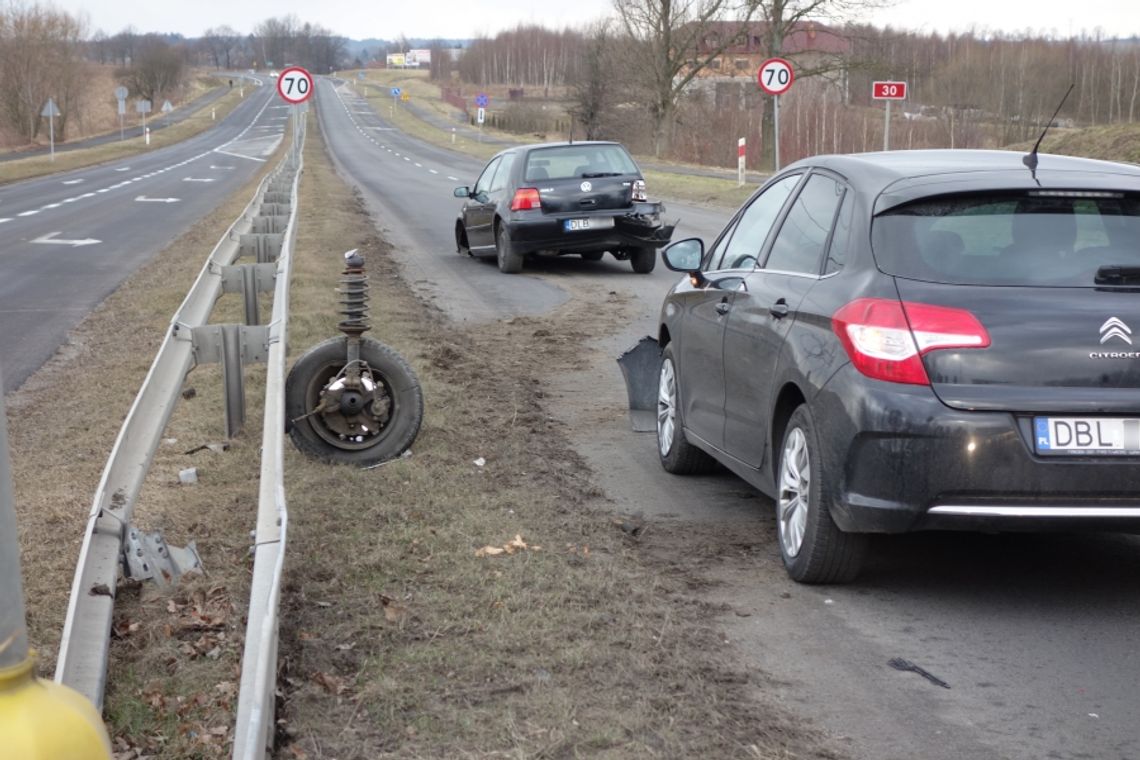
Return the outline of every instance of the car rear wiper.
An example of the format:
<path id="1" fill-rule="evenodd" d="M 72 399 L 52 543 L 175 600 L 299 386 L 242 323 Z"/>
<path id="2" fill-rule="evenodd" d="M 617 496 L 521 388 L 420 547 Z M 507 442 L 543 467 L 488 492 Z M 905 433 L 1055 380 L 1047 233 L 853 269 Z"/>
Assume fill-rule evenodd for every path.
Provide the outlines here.
<path id="1" fill-rule="evenodd" d="M 596 178 L 616 176 L 621 176 L 622 173 L 618 172 L 598 172 L 594 173 L 583 173 L 581 178 Z"/>
<path id="2" fill-rule="evenodd" d="M 1121 286 L 1132 285 L 1140 285 L 1140 267 L 1132 266 L 1108 265 L 1099 267 L 1096 273 L 1094 282 L 1098 285 L 1117 285 Z"/>

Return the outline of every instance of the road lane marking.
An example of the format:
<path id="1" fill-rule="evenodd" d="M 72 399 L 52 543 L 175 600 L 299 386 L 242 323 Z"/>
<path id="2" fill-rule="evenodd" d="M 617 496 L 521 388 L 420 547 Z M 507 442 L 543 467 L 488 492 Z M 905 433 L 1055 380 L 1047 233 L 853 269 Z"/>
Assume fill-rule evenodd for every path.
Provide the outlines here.
<path id="1" fill-rule="evenodd" d="M 146 202 L 169 203 L 179 202 L 180 198 L 150 198 L 144 195 L 140 195 L 133 199 L 137 202 Z"/>
<path id="2" fill-rule="evenodd" d="M 213 178 L 203 178 L 187 177 L 182 180 L 185 182 L 204 182 L 206 183 L 213 182 L 216 180 Z"/>
<path id="3" fill-rule="evenodd" d="M 81 183 L 85 181 L 85 180 L 81 178 L 77 179 L 62 181 L 62 184 L 67 185 L 73 185 Z"/>
<path id="4" fill-rule="evenodd" d="M 76 247 L 97 244 L 103 241 L 91 238 L 81 239 L 60 239 L 57 237 L 62 232 L 56 231 L 41 236 L 29 242 L 40 244 L 66 245 Z"/>
<path id="5" fill-rule="evenodd" d="M 35 215 L 39 213 L 38 209 L 32 210 L 23 212 L 16 215 L 19 217 L 27 217 Z"/>

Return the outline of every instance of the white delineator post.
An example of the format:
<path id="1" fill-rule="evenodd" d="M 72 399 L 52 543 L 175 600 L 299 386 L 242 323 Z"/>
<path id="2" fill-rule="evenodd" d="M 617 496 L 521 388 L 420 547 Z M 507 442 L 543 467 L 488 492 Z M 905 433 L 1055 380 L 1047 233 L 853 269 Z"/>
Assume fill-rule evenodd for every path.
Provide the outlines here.
<path id="1" fill-rule="evenodd" d="M 745 183 L 746 163 L 746 138 L 738 138 L 738 164 L 737 168 L 738 174 L 738 187 L 743 187 Z"/>

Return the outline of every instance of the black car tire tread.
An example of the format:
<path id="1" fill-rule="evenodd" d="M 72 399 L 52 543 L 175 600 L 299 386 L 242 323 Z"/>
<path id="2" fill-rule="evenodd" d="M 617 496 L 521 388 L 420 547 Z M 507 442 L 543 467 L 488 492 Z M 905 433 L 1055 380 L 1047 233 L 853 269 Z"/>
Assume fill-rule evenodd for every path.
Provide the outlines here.
<path id="1" fill-rule="evenodd" d="M 496 249 L 498 265 L 501 272 L 511 274 L 521 272 L 523 264 L 523 256 L 516 251 L 511 240 L 509 228 L 505 224 L 501 224 L 498 228 L 496 235 Z"/>
<path id="2" fill-rule="evenodd" d="M 797 582 L 808 584 L 834 584 L 851 582 L 858 575 L 867 553 L 869 535 L 843 532 L 836 526 L 827 507 L 833 488 L 827 474 L 820 470 L 820 449 L 812 416 L 807 405 L 801 405 L 793 413 L 788 422 L 783 439 L 780 443 L 776 480 L 777 500 L 779 495 L 779 473 L 783 471 L 784 443 L 796 428 L 803 430 L 807 445 L 809 466 L 811 470 L 807 523 L 801 549 L 796 557 L 789 557 L 785 551 L 777 525 L 777 535 L 783 561 L 789 576 Z"/>
<path id="3" fill-rule="evenodd" d="M 661 457 L 659 444 L 655 441 L 662 466 L 669 473 L 679 475 L 687 475 L 706 474 L 715 470 L 717 463 L 710 455 L 688 442 L 683 432 L 683 421 L 679 404 L 675 412 L 673 441 L 668 454 Z M 679 384 L 679 375 L 671 343 L 665 347 L 662 357 L 663 362 L 667 360 L 673 363 L 675 382 Z M 681 395 L 678 390 L 677 397 Z"/>
<path id="4" fill-rule="evenodd" d="M 644 274 L 650 274 L 654 269 L 656 264 L 657 254 L 657 249 L 651 246 L 649 247 L 640 247 L 631 249 L 630 254 L 631 265 L 635 273 Z"/>

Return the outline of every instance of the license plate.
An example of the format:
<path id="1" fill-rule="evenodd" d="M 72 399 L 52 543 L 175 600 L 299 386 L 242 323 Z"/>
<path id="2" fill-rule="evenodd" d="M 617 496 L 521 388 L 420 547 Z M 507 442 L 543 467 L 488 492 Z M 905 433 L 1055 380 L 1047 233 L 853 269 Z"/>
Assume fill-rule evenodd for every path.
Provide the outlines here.
<path id="1" fill-rule="evenodd" d="M 1103 418 L 1050 417 L 1035 419 L 1035 444 L 1038 455 L 1112 455 L 1129 456 L 1140 455 L 1140 418 Z"/>
<path id="2" fill-rule="evenodd" d="M 598 217 L 594 218 L 586 218 L 564 219 L 564 231 L 569 232 L 611 228 L 615 226 L 613 217 Z"/>

